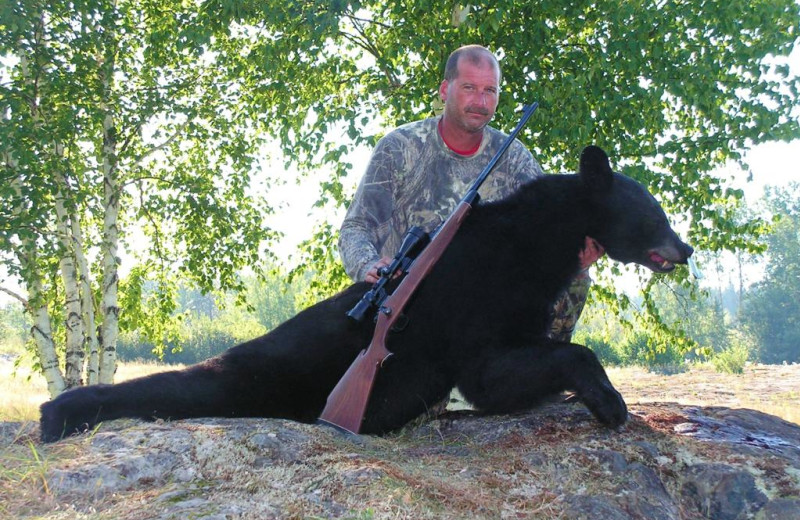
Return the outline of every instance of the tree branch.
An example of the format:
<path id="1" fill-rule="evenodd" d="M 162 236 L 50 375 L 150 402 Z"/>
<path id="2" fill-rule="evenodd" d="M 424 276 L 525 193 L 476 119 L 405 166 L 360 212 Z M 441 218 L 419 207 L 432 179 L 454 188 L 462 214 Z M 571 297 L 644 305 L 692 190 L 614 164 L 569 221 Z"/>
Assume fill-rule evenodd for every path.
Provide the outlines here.
<path id="1" fill-rule="evenodd" d="M 139 165 L 148 157 L 156 152 L 161 150 L 167 147 L 181 135 L 184 128 L 186 127 L 187 123 L 181 123 L 172 135 L 162 143 L 149 149 L 149 150 L 137 157 L 133 158 L 133 165 Z"/>
<path id="2" fill-rule="evenodd" d="M 30 310 L 29 301 L 23 297 L 15 292 L 1 286 L 0 287 L 0 292 L 4 293 L 16 299 L 28 310 Z"/>
<path id="3" fill-rule="evenodd" d="M 357 34 L 352 34 L 344 31 L 340 31 L 340 35 L 362 49 L 374 56 L 378 66 L 386 76 L 392 87 L 400 87 L 401 83 L 394 72 L 385 65 L 378 48 L 369 38 L 363 25 L 365 21 L 350 15 L 346 15 Z"/>

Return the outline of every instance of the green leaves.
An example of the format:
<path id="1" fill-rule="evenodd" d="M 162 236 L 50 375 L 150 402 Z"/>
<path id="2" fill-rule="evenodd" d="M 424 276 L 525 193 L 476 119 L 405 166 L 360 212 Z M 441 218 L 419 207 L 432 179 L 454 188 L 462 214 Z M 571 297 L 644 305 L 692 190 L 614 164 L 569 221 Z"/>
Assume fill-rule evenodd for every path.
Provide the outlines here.
<path id="1" fill-rule="evenodd" d="M 499 0 L 474 3 L 453 23 L 453 1 L 405 0 L 399 2 L 298 0 L 265 3 L 242 0 L 111 2 L 103 0 L 69 3 L 11 0 L 0 7 L 0 258 L 13 272 L 21 272 L 16 256 L 21 240 L 36 240 L 46 279 L 54 279 L 53 172 L 57 169 L 67 177 L 70 191 L 63 196 L 70 210 L 81 214 L 90 248 L 101 246 L 103 160 L 111 157 L 120 185 L 122 231 L 140 225 L 148 246 L 137 253 L 152 271 L 189 276 L 203 289 L 242 288 L 237 272 L 264 259 L 266 243 L 275 236 L 260 220 L 271 208 L 247 187 L 259 175 L 260 158 L 273 153 L 301 172 L 324 170 L 331 175 L 321 187 L 320 206 L 343 205 L 361 170 L 346 159 L 357 146 L 371 145 L 390 127 L 433 114 L 445 59 L 452 50 L 465 43 L 483 43 L 501 56 L 504 84 L 495 126 L 509 128 L 520 105 L 537 99 L 542 107 L 522 138 L 549 171 L 575 170 L 580 149 L 591 142 L 606 148 L 619 168 L 648 184 L 672 215 L 684 215 L 692 242 L 706 249 L 756 248 L 752 239 L 765 228 L 762 221 L 739 222 L 735 217 L 741 194 L 728 191 L 714 169 L 729 160 L 741 161 L 742 152 L 756 143 L 800 137 L 797 109 L 800 80 L 782 61 L 799 37 L 800 10 L 794 0 L 649 2 L 616 0 L 585 2 Z M 339 283 L 334 271 L 336 222 L 328 222 L 307 246 L 306 262 Z M 104 146 L 114 142 L 113 155 L 104 155 Z"/>
<path id="2" fill-rule="evenodd" d="M 800 197 L 800 185 L 794 183 L 785 189 L 768 190 L 766 196 L 770 211 L 777 217 L 767 237 L 766 274 L 763 280 L 755 285 L 745 296 L 740 313 L 740 319 L 748 333 L 754 337 L 760 360 L 767 363 L 800 362 L 800 350 L 797 345 L 800 338 L 800 262 Z"/>

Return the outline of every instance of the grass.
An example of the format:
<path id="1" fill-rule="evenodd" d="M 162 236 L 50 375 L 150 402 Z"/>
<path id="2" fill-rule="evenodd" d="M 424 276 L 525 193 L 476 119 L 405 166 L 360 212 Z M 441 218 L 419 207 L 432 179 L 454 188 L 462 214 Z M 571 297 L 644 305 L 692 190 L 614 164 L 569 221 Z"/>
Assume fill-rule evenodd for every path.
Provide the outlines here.
<path id="1" fill-rule="evenodd" d="M 14 367 L 14 363 L 10 361 L 0 361 L 0 421 L 9 422 L 15 422 L 38 421 L 38 410 L 40 405 L 49 399 L 45 380 L 40 374 L 25 366 Z M 182 365 L 166 365 L 150 360 L 141 360 L 133 362 L 119 364 L 115 380 L 117 382 L 171 369 L 182 368 Z"/>
<path id="2" fill-rule="evenodd" d="M 0 354 L 0 422 L 18 422 L 22 425 L 0 444 L 0 518 L 30 517 L 35 518 L 49 518 L 59 505 L 49 491 L 46 475 L 53 461 L 70 460 L 80 448 L 80 444 L 59 443 L 43 446 L 39 444 L 37 430 L 30 425 L 39 419 L 39 406 L 49 398 L 44 378 L 24 365 L 15 367 L 11 355 L 18 354 L 4 349 Z M 180 367 L 180 365 L 164 365 L 150 360 L 119 364 L 115 380 L 120 381 Z"/>
<path id="3" fill-rule="evenodd" d="M 711 363 L 690 365 L 686 371 L 667 375 L 653 372 L 645 367 L 614 367 L 607 369 L 610 379 L 629 403 L 642 402 L 663 402 L 670 401 L 688 405 L 707 406 L 723 406 L 733 408 L 749 408 L 773 415 L 800 425 L 800 378 L 800 365 L 768 365 L 746 364 L 739 358 L 734 358 L 728 366 L 730 370 L 723 370 Z"/>
<path id="4" fill-rule="evenodd" d="M 38 420 L 38 406 L 48 399 L 45 381 L 43 377 L 29 368 L 22 366 L 15 368 L 12 362 L 1 362 L 0 367 L 0 421 L 6 421 L 21 422 Z"/>
<path id="5" fill-rule="evenodd" d="M 636 367 L 608 368 L 609 375 L 628 401 L 634 402 L 642 397 L 645 401 L 666 399 L 701 405 L 717 405 L 754 408 L 800 424 L 800 398 L 795 385 L 800 383 L 800 370 L 791 366 L 752 366 L 744 368 L 742 358 L 732 355 L 724 369 L 714 365 L 696 366 L 671 374 L 658 374 Z M 49 398 L 43 377 L 25 366 L 14 367 L 14 363 L 0 353 L 0 422 L 38 422 L 38 407 Z M 165 365 L 152 360 L 141 360 L 120 364 L 114 381 L 118 382 L 162 371 L 182 368 L 182 365 Z"/>

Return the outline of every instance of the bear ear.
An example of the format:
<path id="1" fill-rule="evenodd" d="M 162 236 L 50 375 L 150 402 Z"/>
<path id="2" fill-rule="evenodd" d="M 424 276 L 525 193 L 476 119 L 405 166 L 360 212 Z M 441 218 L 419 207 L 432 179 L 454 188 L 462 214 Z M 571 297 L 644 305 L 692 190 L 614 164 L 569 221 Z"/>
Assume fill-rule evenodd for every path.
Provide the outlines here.
<path id="1" fill-rule="evenodd" d="M 613 172 L 610 166 L 607 154 L 600 148 L 596 146 L 587 146 L 582 152 L 580 160 L 579 174 L 585 185 L 594 191 L 604 191 L 610 189 L 613 178 Z"/>

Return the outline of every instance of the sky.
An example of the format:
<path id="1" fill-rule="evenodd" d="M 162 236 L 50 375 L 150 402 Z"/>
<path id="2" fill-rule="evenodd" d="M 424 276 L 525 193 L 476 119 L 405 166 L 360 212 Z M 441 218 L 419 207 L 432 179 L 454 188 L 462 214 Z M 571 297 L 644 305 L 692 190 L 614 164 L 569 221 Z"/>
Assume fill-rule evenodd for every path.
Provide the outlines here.
<path id="1" fill-rule="evenodd" d="M 784 186 L 792 182 L 800 182 L 800 140 L 787 143 L 781 142 L 765 143 L 754 148 L 746 154 L 746 158 L 751 167 L 753 178 L 751 182 L 747 182 L 744 173 L 734 176 L 734 186 L 745 190 L 747 204 L 753 203 L 763 195 L 763 190 L 765 185 Z"/>

